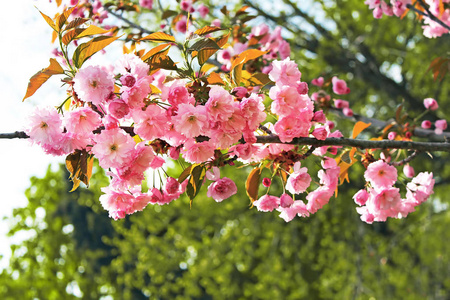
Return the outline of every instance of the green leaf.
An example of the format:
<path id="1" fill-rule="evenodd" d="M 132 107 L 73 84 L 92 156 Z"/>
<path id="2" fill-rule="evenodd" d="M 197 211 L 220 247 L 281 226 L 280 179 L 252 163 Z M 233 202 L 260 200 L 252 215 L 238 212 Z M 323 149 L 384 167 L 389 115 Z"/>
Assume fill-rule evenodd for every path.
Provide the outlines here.
<path id="1" fill-rule="evenodd" d="M 80 68 L 87 59 L 93 55 L 107 46 L 111 43 L 120 37 L 99 36 L 101 37 L 97 37 L 86 43 L 84 43 L 78 46 L 73 55 L 73 61 L 76 67 Z"/>
<path id="2" fill-rule="evenodd" d="M 165 10 L 162 15 L 161 18 L 164 20 L 173 16 L 174 16 L 178 14 L 178 12 L 171 10 Z"/>
<path id="3" fill-rule="evenodd" d="M 33 95 L 42 85 L 44 83 L 53 75 L 60 74 L 64 74 L 64 70 L 63 69 L 60 65 L 55 59 L 51 58 L 49 67 L 43 69 L 31 77 L 29 81 L 27 89 L 26 94 L 23 99 L 23 101 L 27 98 Z"/>

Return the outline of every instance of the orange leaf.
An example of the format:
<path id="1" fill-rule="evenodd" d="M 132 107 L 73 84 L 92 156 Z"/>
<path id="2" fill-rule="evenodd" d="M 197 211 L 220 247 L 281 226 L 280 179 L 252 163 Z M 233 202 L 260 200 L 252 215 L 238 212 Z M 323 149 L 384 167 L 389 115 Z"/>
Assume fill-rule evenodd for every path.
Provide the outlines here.
<path id="1" fill-rule="evenodd" d="M 99 36 L 86 43 L 84 43 L 78 46 L 73 55 L 73 60 L 76 67 L 80 68 L 85 61 L 94 54 L 107 46 L 111 43 L 120 37 Z"/>
<path id="2" fill-rule="evenodd" d="M 88 28 L 84 29 L 81 33 L 76 36 L 76 40 L 77 39 L 84 37 L 98 34 L 102 34 L 110 32 L 112 30 L 106 30 L 101 28 L 94 25 L 90 25 Z"/>
<path id="3" fill-rule="evenodd" d="M 76 38 L 76 36 L 83 32 L 86 29 L 80 28 L 76 28 L 72 30 L 71 30 L 64 34 L 64 35 L 62 38 L 62 42 L 66 45 L 67 45 Z"/>
<path id="4" fill-rule="evenodd" d="M 216 38 L 212 38 L 212 40 L 216 42 L 218 46 L 222 48 L 228 41 L 230 34 L 230 33 L 227 34 L 221 37 Z"/>
<path id="5" fill-rule="evenodd" d="M 245 184 L 246 192 L 252 203 L 256 200 L 257 200 L 258 194 L 258 190 L 260 182 L 261 170 L 261 168 L 257 167 L 256 167 L 249 174 Z"/>
<path id="6" fill-rule="evenodd" d="M 201 66 L 214 54 L 219 50 L 217 49 L 203 49 L 199 51 L 198 56 L 198 61 L 200 66 Z"/>
<path id="7" fill-rule="evenodd" d="M 360 133 L 371 125 L 371 123 L 365 123 L 361 121 L 359 121 L 354 125 L 352 135 L 352 139 L 355 139 Z"/>
<path id="8" fill-rule="evenodd" d="M 220 76 L 220 75 L 214 72 L 213 71 L 210 75 L 209 73 L 207 80 L 209 84 L 214 85 L 225 85 L 225 83 Z"/>
<path id="9" fill-rule="evenodd" d="M 40 13 L 48 24 L 56 31 L 59 32 L 59 31 L 52 19 L 48 16 L 39 11 Z"/>
<path id="10" fill-rule="evenodd" d="M 237 65 L 246 63 L 247 61 L 255 59 L 267 53 L 269 51 L 263 51 L 255 49 L 248 49 L 250 50 L 246 50 L 237 56 L 235 60 L 233 61 L 231 69 L 234 69 Z"/>
<path id="11" fill-rule="evenodd" d="M 218 27 L 210 26 L 206 26 L 202 28 L 195 31 L 194 33 L 201 36 L 202 35 L 206 35 L 206 34 L 222 30 L 222 28 Z"/>
<path id="12" fill-rule="evenodd" d="M 85 18 L 77 17 L 68 24 L 65 29 L 66 31 L 79 26 L 87 22 L 90 19 Z"/>
<path id="13" fill-rule="evenodd" d="M 142 57 L 140 58 L 144 61 L 145 61 L 151 57 L 159 53 L 162 54 L 167 54 L 170 48 L 170 44 L 164 44 L 157 46 L 152 49 L 148 52 Z"/>
<path id="14" fill-rule="evenodd" d="M 163 42 L 175 42 L 175 38 L 172 36 L 163 32 L 156 32 L 137 40 L 140 41 L 144 41 Z"/>
<path id="15" fill-rule="evenodd" d="M 63 74 L 64 70 L 63 69 L 55 59 L 51 58 L 49 67 L 43 69 L 31 77 L 29 82 L 28 85 L 25 97 L 24 96 L 23 101 L 27 98 L 33 95 L 40 87 L 44 83 L 53 75 L 59 74 Z"/>
<path id="16" fill-rule="evenodd" d="M 70 7 L 63 11 L 63 13 L 57 17 L 56 22 L 59 29 L 60 30 L 61 30 L 70 15 L 76 7 L 75 5 L 74 7 Z"/>

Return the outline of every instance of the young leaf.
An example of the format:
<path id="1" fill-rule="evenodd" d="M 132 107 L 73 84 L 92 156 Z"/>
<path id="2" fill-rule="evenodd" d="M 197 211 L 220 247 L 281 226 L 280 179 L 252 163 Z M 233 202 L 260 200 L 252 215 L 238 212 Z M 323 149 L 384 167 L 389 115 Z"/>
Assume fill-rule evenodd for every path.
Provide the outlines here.
<path id="1" fill-rule="evenodd" d="M 70 7 L 63 11 L 63 13 L 57 17 L 56 22 L 57 25 L 60 31 L 62 29 L 68 18 L 73 11 L 76 7 L 75 5 L 74 7 Z"/>
<path id="2" fill-rule="evenodd" d="M 169 48 L 172 46 L 169 44 L 161 44 L 163 45 L 159 45 L 153 48 L 143 56 L 141 58 L 144 62 L 151 57 L 158 53 L 166 53 L 167 55 Z"/>
<path id="3" fill-rule="evenodd" d="M 207 80 L 209 84 L 214 85 L 225 85 L 225 83 L 220 76 L 220 75 L 214 72 L 213 71 L 210 75 L 209 73 Z"/>
<path id="4" fill-rule="evenodd" d="M 200 36 L 208 34 L 214 32 L 218 31 L 223 30 L 223 29 L 219 27 L 210 26 L 206 26 L 202 28 L 195 31 L 194 33 Z"/>
<path id="5" fill-rule="evenodd" d="M 110 44 L 111 43 L 120 37 L 99 36 L 101 37 L 97 37 L 86 43 L 84 43 L 78 46 L 73 55 L 73 61 L 76 67 L 80 68 L 87 59 Z"/>
<path id="6" fill-rule="evenodd" d="M 230 34 L 231 33 L 229 33 L 225 35 L 217 38 L 212 38 L 212 40 L 216 42 L 218 46 L 222 48 L 228 41 Z"/>
<path id="7" fill-rule="evenodd" d="M 156 32 L 137 40 L 140 41 L 144 41 L 163 42 L 171 42 L 175 43 L 175 38 L 172 36 L 163 32 Z"/>
<path id="8" fill-rule="evenodd" d="M 66 31 L 79 26 L 87 22 L 90 19 L 85 18 L 77 17 L 68 24 L 65 28 Z"/>
<path id="9" fill-rule="evenodd" d="M 180 175 L 178 179 L 178 181 L 180 184 L 190 175 L 191 171 L 191 169 L 196 165 L 191 165 L 184 170 L 183 171 Z"/>
<path id="10" fill-rule="evenodd" d="M 261 168 L 257 167 L 256 167 L 249 174 L 245 184 L 246 192 L 252 203 L 257 200 L 258 196 L 258 190 L 260 182 L 261 170 L 262 172 Z"/>
<path id="11" fill-rule="evenodd" d="M 352 139 L 355 139 L 364 129 L 368 128 L 371 124 L 372 123 L 365 123 L 361 121 L 358 121 L 354 126 L 352 134 Z"/>
<path id="12" fill-rule="evenodd" d="M 199 65 L 201 66 L 214 54 L 219 50 L 217 49 L 203 49 L 198 52 L 198 56 L 197 57 Z"/>
<path id="13" fill-rule="evenodd" d="M 76 28 L 72 30 L 71 30 L 64 34 L 64 35 L 62 38 L 62 42 L 66 45 L 67 45 L 72 41 L 75 39 L 76 39 L 77 35 L 78 35 L 84 31 L 86 29 L 80 28 Z"/>
<path id="14" fill-rule="evenodd" d="M 44 83 L 53 75 L 59 74 L 63 74 L 64 70 L 63 69 L 55 59 L 51 58 L 49 67 L 43 69 L 31 77 L 29 81 L 25 97 L 24 96 L 23 101 L 27 98 L 33 95 L 36 91 Z"/>
<path id="15" fill-rule="evenodd" d="M 106 30 L 94 25 L 90 25 L 90 26 L 77 35 L 76 38 L 77 39 L 84 37 L 98 34 L 102 34 L 110 32 L 112 30 Z"/>
<path id="16" fill-rule="evenodd" d="M 44 14 L 40 11 L 39 11 L 40 13 L 48 24 L 52 27 L 53 30 L 54 28 L 54 31 L 59 32 L 59 31 L 52 19 L 48 16 Z"/>
<path id="17" fill-rule="evenodd" d="M 161 17 L 164 20 L 173 16 L 177 15 L 178 13 L 178 12 L 171 10 L 167 10 L 165 11 L 164 11 Z"/>
<path id="18" fill-rule="evenodd" d="M 192 201 L 199 192 L 201 187 L 203 183 L 203 180 L 206 174 L 206 169 L 204 165 L 203 164 L 200 164 L 196 165 L 191 169 L 190 176 L 188 183 L 186 187 L 186 192 L 189 197 L 191 201 L 190 202 L 192 205 Z"/>
<path id="19" fill-rule="evenodd" d="M 215 50 L 219 50 L 220 48 L 220 47 L 216 42 L 209 38 L 205 38 L 207 39 L 202 39 L 193 44 L 188 50 L 191 51 L 199 51 L 204 49 Z"/>
<path id="20" fill-rule="evenodd" d="M 250 49 L 244 51 L 236 57 L 237 58 L 233 61 L 231 69 L 234 69 L 237 65 L 242 64 L 244 64 L 250 60 L 256 59 L 257 58 L 267 53 L 269 51 L 263 51 L 255 49 Z"/>

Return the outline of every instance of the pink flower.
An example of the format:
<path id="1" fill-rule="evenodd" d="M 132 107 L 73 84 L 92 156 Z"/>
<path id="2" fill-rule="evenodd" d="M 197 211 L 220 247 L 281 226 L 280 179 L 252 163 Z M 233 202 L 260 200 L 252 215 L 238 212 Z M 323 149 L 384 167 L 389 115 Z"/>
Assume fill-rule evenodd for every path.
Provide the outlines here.
<path id="1" fill-rule="evenodd" d="M 300 168 L 300 162 L 296 162 L 294 165 L 294 171 L 289 177 L 287 180 L 286 186 L 286 190 L 293 194 L 299 194 L 305 192 L 306 190 L 309 186 L 311 182 L 311 178 L 309 174 L 307 172 L 308 169 L 306 167 Z"/>
<path id="2" fill-rule="evenodd" d="M 125 134 L 121 129 L 115 128 L 117 129 L 104 130 L 94 138 L 96 144 L 92 147 L 92 151 L 98 159 L 101 166 L 106 169 L 111 167 L 115 168 L 119 168 L 125 165 L 130 162 L 132 153 L 134 149 L 135 145 L 133 138 L 127 134 Z"/>
<path id="3" fill-rule="evenodd" d="M 259 211 L 267 212 L 272 211 L 280 206 L 280 199 L 277 197 L 270 195 L 266 194 L 257 200 L 253 202 L 253 205 L 258 208 L 256 209 Z"/>
<path id="4" fill-rule="evenodd" d="M 166 181 L 165 188 L 164 186 L 165 197 L 173 198 L 174 199 L 178 199 L 180 195 L 184 192 L 184 190 L 182 186 L 176 179 L 172 177 L 168 177 Z"/>
<path id="5" fill-rule="evenodd" d="M 307 205 L 307 209 L 309 212 L 314 214 L 326 204 L 328 203 L 330 199 L 334 192 L 334 190 L 330 189 L 325 186 L 322 186 L 317 189 L 309 193 L 306 197 L 308 201 Z"/>
<path id="6" fill-rule="evenodd" d="M 319 87 L 322 87 L 324 82 L 324 78 L 323 77 L 319 77 L 314 79 L 313 79 L 311 83 L 312 84 Z"/>
<path id="7" fill-rule="evenodd" d="M 244 97 L 239 104 L 240 109 L 244 119 L 246 119 L 248 128 L 253 131 L 257 129 L 260 123 L 264 121 L 267 115 L 264 111 L 265 107 L 263 103 L 263 98 L 259 95 L 253 93 L 248 97 Z"/>
<path id="8" fill-rule="evenodd" d="M 271 183 L 272 182 L 270 178 L 265 177 L 262 182 L 263 184 L 263 186 L 268 187 L 270 187 Z"/>
<path id="9" fill-rule="evenodd" d="M 355 203 L 361 206 L 365 205 L 369 197 L 369 193 L 364 189 L 360 189 L 353 197 Z"/>
<path id="10" fill-rule="evenodd" d="M 427 98 L 425 99 L 424 100 L 424 105 L 426 109 L 433 110 L 437 110 L 439 106 L 438 105 L 437 101 L 435 99 L 431 98 Z"/>
<path id="11" fill-rule="evenodd" d="M 145 8 L 147 8 L 151 10 L 153 7 L 153 0 L 139 0 L 139 5 Z"/>
<path id="12" fill-rule="evenodd" d="M 297 215 L 300 217 L 305 217 L 309 216 L 309 213 L 306 206 L 303 201 L 299 200 L 295 200 L 297 201 L 292 201 L 292 204 L 288 206 L 284 207 L 280 207 L 277 209 L 280 213 L 279 217 L 285 220 L 285 222 L 289 222 Z"/>
<path id="13" fill-rule="evenodd" d="M 300 95 L 296 89 L 296 88 L 288 86 L 275 86 L 270 89 L 269 94 L 270 98 L 274 100 L 271 105 L 271 111 L 276 114 L 282 117 L 287 116 L 293 114 L 298 111 L 305 108 L 312 111 L 313 109 L 313 104 L 307 95 Z"/>
<path id="14" fill-rule="evenodd" d="M 112 75 L 99 66 L 87 66 L 80 69 L 74 78 L 74 89 L 80 99 L 87 102 L 91 102 L 96 105 L 103 103 L 104 101 L 110 94 L 114 89 L 114 79 Z"/>
<path id="15" fill-rule="evenodd" d="M 373 204 L 376 210 L 380 211 L 381 210 L 385 211 L 386 210 L 396 210 L 401 200 L 401 199 L 398 188 L 388 187 L 384 189 L 382 189 L 378 192 L 375 190 L 373 190 L 374 194 L 373 200 Z"/>
<path id="16" fill-rule="evenodd" d="M 435 133 L 438 134 L 443 134 L 443 131 L 447 128 L 447 124 L 446 120 L 437 120 L 435 123 Z"/>
<path id="17" fill-rule="evenodd" d="M 214 147 L 208 142 L 207 141 L 199 143 L 196 143 L 192 141 L 189 141 L 184 144 L 183 153 L 183 155 L 182 155 L 185 160 L 191 163 L 199 163 L 207 161 L 214 155 Z"/>
<path id="18" fill-rule="evenodd" d="M 178 110 L 178 115 L 173 117 L 172 121 L 176 130 L 184 135 L 189 138 L 195 137 L 205 133 L 208 127 L 206 112 L 206 108 L 203 106 L 195 106 L 188 104 L 180 104 Z"/>
<path id="19" fill-rule="evenodd" d="M 216 202 L 220 202 L 224 200 L 237 193 L 237 189 L 236 184 L 230 179 L 225 177 L 220 179 L 219 179 L 211 184 L 208 188 L 207 195 L 208 197 L 212 197 Z"/>
<path id="20" fill-rule="evenodd" d="M 129 107 L 123 100 L 119 99 L 116 99 L 108 103 L 108 110 L 111 115 L 118 119 L 120 119 L 126 116 L 130 111 Z"/>
<path id="21" fill-rule="evenodd" d="M 65 128 L 70 132 L 77 134 L 85 134 L 90 133 L 100 126 L 102 122 L 99 114 L 95 112 L 89 107 L 80 107 L 66 114 L 64 121 Z"/>
<path id="22" fill-rule="evenodd" d="M 125 87 L 124 86 L 121 88 L 123 100 L 127 103 L 130 108 L 135 109 L 141 109 L 144 105 L 144 99 L 148 96 L 151 91 L 150 84 L 150 77 L 143 77 L 136 82 L 131 88 Z"/>
<path id="23" fill-rule="evenodd" d="M 280 204 L 281 208 L 286 208 L 291 206 L 294 202 L 294 201 L 291 196 L 285 193 L 280 196 Z"/>
<path id="24" fill-rule="evenodd" d="M 180 32 L 181 33 L 186 33 L 187 29 L 187 20 L 186 16 L 183 15 L 175 25 L 176 31 Z"/>
<path id="25" fill-rule="evenodd" d="M 62 122 L 58 113 L 55 109 L 49 108 L 37 108 L 34 112 L 29 119 L 29 124 L 25 130 L 26 134 L 29 135 L 31 140 L 38 143 L 45 144 L 52 144 L 57 142 L 61 139 L 62 131 Z"/>
<path id="26" fill-rule="evenodd" d="M 298 81 L 300 81 L 301 76 L 301 72 L 298 70 L 298 66 L 295 62 L 290 60 L 290 58 L 286 58 L 285 60 L 281 61 L 276 60 L 272 62 L 273 69 L 269 73 L 269 78 L 277 84 L 275 85 L 284 86 L 296 86 Z"/>
<path id="27" fill-rule="evenodd" d="M 209 94 L 209 98 L 205 105 L 209 116 L 212 121 L 227 121 L 229 117 L 233 114 L 234 110 L 233 101 L 234 103 L 233 97 L 222 87 L 217 85 L 213 85 L 210 90 Z"/>
<path id="28" fill-rule="evenodd" d="M 123 75 L 131 75 L 137 79 L 138 80 L 147 76 L 149 71 L 149 65 L 143 62 L 139 57 L 134 54 L 129 53 L 131 54 L 124 54 L 120 59 L 118 62 L 118 72 Z M 147 0 L 150 1 L 152 0 Z"/>
<path id="29" fill-rule="evenodd" d="M 421 126 L 423 129 L 427 129 L 431 128 L 432 124 L 432 122 L 428 120 L 424 120 L 421 124 Z"/>
<path id="30" fill-rule="evenodd" d="M 99 199 L 104 209 L 109 211 L 109 216 L 115 220 L 119 219 L 124 218 L 127 213 L 130 212 L 130 208 L 132 208 L 133 202 L 135 197 L 127 192 L 115 191 L 108 187 L 106 188 L 102 188 L 102 190 L 105 194 L 101 195 Z"/>
<path id="31" fill-rule="evenodd" d="M 346 94 L 350 93 L 350 89 L 348 88 L 346 82 L 343 80 L 337 78 L 339 77 L 334 76 L 332 79 L 332 86 L 333 92 L 339 95 Z"/>
<path id="32" fill-rule="evenodd" d="M 354 113 L 353 113 L 352 109 L 351 109 L 347 107 L 344 107 L 342 111 L 344 115 L 348 117 L 352 117 Z"/>
<path id="33" fill-rule="evenodd" d="M 199 15 L 203 18 L 205 18 L 209 12 L 209 8 L 206 6 L 202 4 L 200 4 L 198 8 L 197 7 L 197 11 L 201 14 Z"/>
<path id="34" fill-rule="evenodd" d="M 348 108 L 349 106 L 349 102 L 345 100 L 338 99 L 334 99 L 334 103 L 335 107 L 339 109 Z"/>
<path id="35" fill-rule="evenodd" d="M 290 142 L 297 137 L 305 137 L 309 135 L 309 130 L 311 125 L 312 111 L 302 110 L 299 115 L 293 115 L 281 118 L 274 126 L 274 130 L 275 132 L 283 143 Z"/>
<path id="36" fill-rule="evenodd" d="M 168 88 L 163 89 L 162 98 L 163 99 L 167 99 L 167 100 L 171 105 L 176 107 L 177 106 L 182 103 L 189 104 L 195 104 L 195 100 L 190 94 L 185 86 L 185 82 L 181 80 L 177 80 Z"/>
<path id="37" fill-rule="evenodd" d="M 163 109 L 156 105 L 149 105 L 145 111 L 139 110 L 132 111 L 133 119 L 135 123 L 135 127 L 134 132 L 144 139 L 151 140 L 161 137 L 167 130 L 169 126 L 167 118 Z"/>
<path id="38" fill-rule="evenodd" d="M 378 161 L 371 163 L 368 167 L 364 174 L 364 178 L 372 184 L 375 189 L 386 188 L 392 186 L 396 182 L 397 178 L 397 171 L 395 167 L 389 165 L 383 161 L 379 160 Z"/>
<path id="39" fill-rule="evenodd" d="M 312 120 L 314 122 L 320 123 L 324 124 L 326 121 L 326 117 L 322 110 L 318 111 L 317 110 L 314 114 L 314 116 Z M 331 127 L 330 129 L 332 129 Z"/>
<path id="40" fill-rule="evenodd" d="M 328 132 L 324 127 L 318 127 L 313 130 L 312 134 L 316 139 L 321 140 L 325 140 L 327 138 Z"/>
<path id="41" fill-rule="evenodd" d="M 406 164 L 403 169 L 403 173 L 404 173 L 406 177 L 411 178 L 415 176 L 415 172 L 413 168 L 414 167 L 412 167 L 408 164 Z"/>
<path id="42" fill-rule="evenodd" d="M 396 138 L 397 134 L 396 132 L 389 132 L 388 137 L 389 140 L 394 140 Z"/>

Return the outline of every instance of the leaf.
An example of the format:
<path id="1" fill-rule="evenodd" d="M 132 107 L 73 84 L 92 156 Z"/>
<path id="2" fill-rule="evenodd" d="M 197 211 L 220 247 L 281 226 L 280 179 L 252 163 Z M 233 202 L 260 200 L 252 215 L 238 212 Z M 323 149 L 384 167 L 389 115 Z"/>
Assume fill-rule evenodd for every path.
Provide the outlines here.
<path id="1" fill-rule="evenodd" d="M 198 52 L 198 57 L 197 55 L 198 62 L 200 66 L 203 66 L 208 59 L 219 50 L 217 49 L 203 49 Z"/>
<path id="2" fill-rule="evenodd" d="M 173 70 L 177 70 L 178 68 L 175 63 L 169 56 L 165 55 L 161 55 L 161 56 L 157 54 L 147 60 L 147 64 L 149 64 L 151 72 L 152 71 L 154 71 L 158 69 Z"/>
<path id="3" fill-rule="evenodd" d="M 209 73 L 207 80 L 209 84 L 214 85 L 225 85 L 225 83 L 220 76 L 220 75 L 214 72 L 213 71 L 210 75 Z"/>
<path id="4" fill-rule="evenodd" d="M 85 61 L 94 54 L 101 50 L 107 46 L 111 43 L 119 38 L 119 37 L 100 36 L 95 38 L 88 42 L 82 44 L 77 47 L 73 55 L 73 60 L 76 67 L 80 68 Z"/>
<path id="5" fill-rule="evenodd" d="M 440 76 L 440 81 L 444 80 L 443 79 L 450 70 L 450 58 L 436 57 L 430 64 L 430 65 L 427 70 L 428 71 L 432 70 L 434 80 L 437 80 Z"/>
<path id="6" fill-rule="evenodd" d="M 267 74 L 261 73 L 256 73 L 252 74 L 246 71 L 242 71 L 242 76 L 245 80 L 246 82 L 244 83 L 248 86 L 264 86 L 272 82 Z"/>
<path id="7" fill-rule="evenodd" d="M 92 175 L 92 171 L 94 158 L 93 155 L 89 155 L 86 150 L 77 150 L 66 157 L 66 167 L 70 174 L 69 178 L 73 181 L 73 187 L 71 192 L 77 189 L 81 181 L 82 182 L 89 186 L 89 181 Z"/>
<path id="8" fill-rule="evenodd" d="M 216 42 L 217 45 L 222 48 L 228 41 L 230 34 L 231 33 L 229 33 L 225 35 L 217 38 L 212 38 L 212 40 Z"/>
<path id="9" fill-rule="evenodd" d="M 104 34 L 109 32 L 112 30 L 106 30 L 94 25 L 90 25 L 90 26 L 77 35 L 76 38 L 77 39 L 88 36 L 99 34 Z"/>
<path id="10" fill-rule="evenodd" d="M 50 64 L 47 68 L 43 69 L 31 77 L 29 81 L 25 97 L 24 96 L 23 101 L 27 98 L 33 95 L 42 85 L 44 83 L 53 75 L 59 74 L 63 74 L 64 72 L 63 68 L 60 65 L 55 59 L 51 58 L 50 60 Z"/>
<path id="11" fill-rule="evenodd" d="M 171 42 L 175 43 L 175 38 L 172 36 L 163 32 L 156 32 L 137 40 L 140 41 L 144 41 L 163 42 Z"/>
<path id="12" fill-rule="evenodd" d="M 256 167 L 249 174 L 245 184 L 246 192 L 252 203 L 256 200 L 257 200 L 261 174 L 261 168 L 257 167 Z"/>
<path id="13" fill-rule="evenodd" d="M 199 51 L 203 49 L 210 49 L 219 50 L 220 48 L 220 47 L 216 42 L 209 38 L 205 38 L 200 40 L 195 43 L 190 47 L 189 47 L 188 51 Z"/>
<path id="14" fill-rule="evenodd" d="M 352 139 L 355 139 L 360 133 L 371 125 L 371 123 L 365 123 L 361 121 L 359 121 L 354 125 L 352 135 Z"/>
<path id="15" fill-rule="evenodd" d="M 202 28 L 195 31 L 194 34 L 196 34 L 200 36 L 208 34 L 214 32 L 218 31 L 223 30 L 222 28 L 213 26 L 206 26 Z"/>
<path id="16" fill-rule="evenodd" d="M 62 14 L 57 17 L 56 21 L 57 27 L 58 25 L 59 30 L 61 30 L 70 15 L 76 7 L 75 5 L 74 7 L 70 7 L 64 10 Z"/>
<path id="17" fill-rule="evenodd" d="M 62 38 L 62 42 L 66 45 L 67 45 L 76 38 L 76 36 L 83 32 L 86 29 L 80 28 L 75 28 L 75 29 L 68 31 Z"/>
<path id="18" fill-rule="evenodd" d="M 403 108 L 403 104 L 401 104 L 397 107 L 396 111 L 395 118 L 398 124 L 401 124 L 400 119 L 401 121 L 401 113 Z"/>
<path id="19" fill-rule="evenodd" d="M 235 68 L 236 66 L 240 64 L 244 64 L 250 60 L 251 60 L 255 59 L 267 53 L 269 51 L 263 51 L 255 49 L 248 49 L 250 50 L 246 50 L 237 56 L 235 60 L 233 61 L 231 69 Z"/>
<path id="20" fill-rule="evenodd" d="M 238 86 L 240 85 L 242 76 L 242 72 L 243 64 L 239 64 L 233 69 L 231 73 L 233 82 Z"/>
<path id="21" fill-rule="evenodd" d="M 85 18 L 77 17 L 68 24 L 65 29 L 66 31 L 79 26 L 87 22 L 90 19 Z"/>
<path id="22" fill-rule="evenodd" d="M 194 165 L 191 165 L 184 170 L 183 171 L 178 178 L 178 182 L 181 184 L 186 178 L 187 180 L 187 177 L 189 177 L 191 170 Z"/>
<path id="23" fill-rule="evenodd" d="M 49 25 L 55 30 L 53 31 L 59 32 L 59 31 L 52 19 L 48 16 L 44 14 L 40 11 L 39 11 L 40 13 L 48 24 Z"/>
<path id="24" fill-rule="evenodd" d="M 178 13 L 178 12 L 171 10 L 167 10 L 165 11 L 164 11 L 161 17 L 164 20 L 173 16 L 177 15 Z"/>
<path id="25" fill-rule="evenodd" d="M 167 53 L 169 49 L 166 49 L 166 47 L 170 48 L 170 44 L 161 44 L 163 45 L 159 45 L 153 48 L 142 57 L 141 58 L 144 62 L 151 57 L 158 53 L 162 53 L 163 52 Z"/>
<path id="26" fill-rule="evenodd" d="M 204 64 L 201 69 L 202 74 L 203 73 L 207 73 L 210 70 L 214 68 L 216 68 L 218 67 L 213 64 L 206 63 L 208 64 Z"/>
<path id="27" fill-rule="evenodd" d="M 192 206 L 192 201 L 199 192 L 201 187 L 203 183 L 203 180 L 206 174 L 206 169 L 204 165 L 202 164 L 197 164 L 191 169 L 190 176 L 188 183 L 186 187 L 186 193 L 189 197 L 190 199 L 190 203 Z"/>

